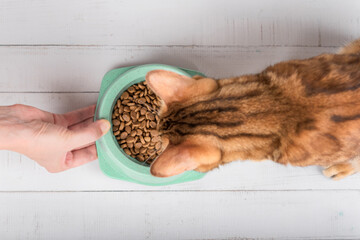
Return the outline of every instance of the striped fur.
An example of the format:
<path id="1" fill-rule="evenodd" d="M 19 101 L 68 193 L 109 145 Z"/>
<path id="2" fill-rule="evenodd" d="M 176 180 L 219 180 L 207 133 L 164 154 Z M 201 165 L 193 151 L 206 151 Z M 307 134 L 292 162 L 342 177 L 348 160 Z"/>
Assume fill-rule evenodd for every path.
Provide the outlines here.
<path id="1" fill-rule="evenodd" d="M 331 177 L 342 178 L 359 170 L 348 166 L 360 153 L 360 41 L 356 41 L 343 49 L 339 54 L 325 54 L 305 60 L 294 60 L 280 63 L 269 67 L 259 74 L 216 80 L 198 77 L 194 79 L 175 79 L 178 77 L 165 72 L 148 73 L 147 80 L 149 85 L 160 97 L 164 96 L 164 107 L 160 114 L 159 130 L 165 142 L 170 142 L 163 157 L 159 157 L 152 166 L 152 173 L 157 176 L 170 176 L 188 170 L 208 171 L 222 164 L 240 159 L 261 160 L 269 159 L 282 164 L 291 164 L 297 166 L 318 165 L 331 168 Z M 176 85 L 169 95 L 170 86 L 164 87 L 167 82 L 185 81 L 184 85 Z M 207 88 L 215 83 L 216 87 Z M 338 166 L 338 171 L 333 170 Z"/>

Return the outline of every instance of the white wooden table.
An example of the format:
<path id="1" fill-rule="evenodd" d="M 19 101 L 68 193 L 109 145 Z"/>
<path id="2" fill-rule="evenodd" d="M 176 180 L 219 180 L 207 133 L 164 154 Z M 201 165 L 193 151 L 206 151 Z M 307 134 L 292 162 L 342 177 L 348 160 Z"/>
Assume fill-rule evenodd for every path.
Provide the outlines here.
<path id="1" fill-rule="evenodd" d="M 116 0 L 0 0 L 0 99 L 2 105 L 21 103 L 60 113 L 89 105 L 96 102 L 102 77 L 109 70 L 117 67 L 148 63 L 164 63 L 198 70 L 212 77 L 224 77 L 256 72 L 275 62 L 289 59 L 310 57 L 323 52 L 335 52 L 339 46 L 360 36 L 360 0 L 339 1 L 335 0 L 242 0 L 183 0 L 179 1 L 145 0 L 120 1 Z M 58 174 L 50 174 L 30 160 L 16 153 L 0 151 L 0 239 L 234 239 L 249 238 L 302 239 L 360 239 L 360 173 L 337 183 L 323 177 L 319 167 L 296 168 L 277 165 L 271 162 L 255 163 L 246 161 L 230 164 L 210 173 L 200 181 L 164 187 L 148 187 L 110 179 L 102 174 L 97 161 L 82 167 Z"/>

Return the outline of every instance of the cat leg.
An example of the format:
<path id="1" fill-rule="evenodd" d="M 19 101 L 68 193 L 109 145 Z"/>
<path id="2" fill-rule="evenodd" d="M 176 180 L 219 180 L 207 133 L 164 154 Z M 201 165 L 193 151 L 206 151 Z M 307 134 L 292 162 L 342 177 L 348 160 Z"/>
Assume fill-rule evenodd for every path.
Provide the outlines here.
<path id="1" fill-rule="evenodd" d="M 360 171 L 360 157 L 355 157 L 357 158 L 354 158 L 345 163 L 341 163 L 333 165 L 323 170 L 323 174 L 328 177 L 330 177 L 334 180 L 339 180 L 351 175 Z"/>
<path id="2" fill-rule="evenodd" d="M 360 39 L 358 39 L 354 41 L 345 46 L 340 49 L 339 54 L 360 54 Z"/>

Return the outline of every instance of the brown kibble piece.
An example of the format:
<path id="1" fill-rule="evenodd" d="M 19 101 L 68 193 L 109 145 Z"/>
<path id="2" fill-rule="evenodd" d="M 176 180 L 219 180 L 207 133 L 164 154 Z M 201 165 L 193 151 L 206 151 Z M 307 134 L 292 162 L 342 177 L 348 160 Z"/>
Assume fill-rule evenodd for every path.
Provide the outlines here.
<path id="1" fill-rule="evenodd" d="M 125 138 L 129 135 L 128 134 L 127 132 L 122 132 L 120 136 L 121 139 L 127 139 Z"/>
<path id="2" fill-rule="evenodd" d="M 155 145 L 155 149 L 157 150 L 161 149 L 161 142 L 157 142 Z"/>
<path id="3" fill-rule="evenodd" d="M 156 151 L 153 149 L 148 149 L 147 152 L 149 155 L 153 155 Z"/>
<path id="4" fill-rule="evenodd" d="M 142 144 L 145 144 L 146 143 L 143 137 L 144 136 L 140 136 L 140 140 Z"/>
<path id="5" fill-rule="evenodd" d="M 131 127 L 130 126 L 126 126 L 125 129 L 125 130 L 129 135 L 131 132 Z"/>
<path id="6" fill-rule="evenodd" d="M 130 156 L 131 155 L 131 151 L 127 148 L 125 148 L 124 151 L 126 154 Z"/>
<path id="7" fill-rule="evenodd" d="M 125 113 L 124 113 L 122 117 L 123 117 L 123 118 L 126 122 L 130 121 L 130 117 L 129 114 Z"/>
<path id="8" fill-rule="evenodd" d="M 122 97 L 121 95 L 122 99 L 128 99 L 129 97 L 129 93 L 125 91 L 122 95 Z"/>
<path id="9" fill-rule="evenodd" d="M 140 126 L 140 122 L 133 122 L 133 124 L 132 124 L 135 129 L 136 126 L 136 128 Z"/>
<path id="10" fill-rule="evenodd" d="M 128 88 L 128 92 L 130 93 L 134 93 L 135 92 L 135 88 L 132 86 Z"/>
<path id="11" fill-rule="evenodd" d="M 138 100 L 139 105 L 140 104 L 144 104 L 146 101 L 146 99 L 142 97 Z"/>
<path id="12" fill-rule="evenodd" d="M 131 111 L 130 115 L 133 120 L 135 120 L 137 118 L 136 113 L 135 111 Z"/>
<path id="13" fill-rule="evenodd" d="M 114 127 L 115 126 L 119 126 L 120 125 L 120 121 L 118 119 L 114 119 L 113 122 Z"/>
<path id="14" fill-rule="evenodd" d="M 150 122 L 150 127 L 153 128 L 154 128 L 158 125 L 153 121 Z"/>
<path id="15" fill-rule="evenodd" d="M 121 105 L 119 108 L 118 112 L 120 113 L 118 114 L 122 114 L 124 111 L 124 106 Z"/>
<path id="16" fill-rule="evenodd" d="M 147 111 L 147 109 L 145 108 L 141 108 L 140 113 L 141 115 L 145 115 Z"/>
<path id="17" fill-rule="evenodd" d="M 150 119 L 151 112 L 150 114 L 150 112 L 146 112 L 145 117 L 147 118 L 145 119 Z"/>
<path id="18" fill-rule="evenodd" d="M 119 130 L 122 131 L 124 129 L 125 125 L 124 121 L 123 123 L 122 121 L 120 124 Z"/>
<path id="19" fill-rule="evenodd" d="M 159 107 L 160 100 L 147 86 L 146 82 L 141 82 L 130 87 L 124 92 L 116 102 L 111 117 L 112 117 L 113 133 L 119 145 L 124 151 L 125 153 L 139 161 L 144 161 L 149 165 L 161 152 L 161 139 L 156 129 L 160 119 L 157 114 Z"/>

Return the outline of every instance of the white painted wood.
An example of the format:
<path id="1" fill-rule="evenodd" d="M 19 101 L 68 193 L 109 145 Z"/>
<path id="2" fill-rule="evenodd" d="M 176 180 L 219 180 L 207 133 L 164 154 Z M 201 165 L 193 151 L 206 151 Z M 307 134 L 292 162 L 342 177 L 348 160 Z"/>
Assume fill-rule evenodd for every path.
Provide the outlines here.
<path id="1" fill-rule="evenodd" d="M 119 67 L 151 63 L 163 63 L 201 71 L 211 77 L 226 77 L 239 75 L 247 73 L 258 73 L 268 66 L 277 62 L 297 58 L 308 58 L 326 52 L 336 52 L 337 48 L 313 47 L 196 47 L 70 47 L 42 47 L 0 47 L 0 92 L 76 92 L 99 91 L 102 78 L 107 71 Z"/>
<path id="2" fill-rule="evenodd" d="M 206 177 L 199 181 L 177 185 L 161 187 L 150 187 L 138 185 L 109 178 L 102 174 L 97 161 L 88 165 L 62 173 L 56 174 L 50 174 L 30 160 L 25 157 L 18 154 L 5 151 L 0 151 L 0 191 L 61 191 L 66 190 L 77 191 L 86 190 L 90 191 L 113 190 L 213 190 L 271 190 L 275 189 L 279 190 L 296 189 L 360 189 L 360 174 L 352 176 L 341 181 L 334 181 L 322 176 L 320 167 L 310 167 L 304 168 L 284 166 L 270 162 L 253 162 L 247 161 L 234 163 L 223 167 L 208 174 Z M 1 103 L 7 105 L 15 103 L 25 103 L 46 110 L 62 113 L 92 104 L 96 101 L 98 93 L 0 93 Z"/>
<path id="3" fill-rule="evenodd" d="M 47 173 L 44 169 L 31 160 L 16 153 L 12 153 L 1 151 L 0 157 L 0 191 L 112 191 L 136 191 L 140 190 L 165 191 L 194 191 L 225 190 L 229 191 L 238 190 L 250 190 L 254 191 L 271 190 L 305 190 L 310 189 L 314 190 L 333 189 L 353 189 L 360 190 L 360 174 L 349 177 L 341 181 L 336 182 L 323 176 L 319 168 L 315 167 L 299 168 L 282 166 L 269 161 L 260 163 L 247 161 L 243 162 L 239 161 L 210 172 L 203 178 L 197 181 L 168 186 L 156 187 L 145 186 L 113 179 L 106 176 L 102 173 L 98 165 L 98 161 L 65 172 L 54 174 Z"/>
<path id="4" fill-rule="evenodd" d="M 264 68 L 279 61 L 296 58 L 306 58 L 325 52 L 335 52 L 337 47 L 360 36 L 360 1 L 314 0 L 295 1 L 281 0 L 227 0 L 223 1 L 191 0 L 172 1 L 160 0 L 139 0 L 129 1 L 107 0 L 49 1 L 33 0 L 0 0 L 0 104 L 23 103 L 59 113 L 82 107 L 96 102 L 102 77 L 109 70 L 117 67 L 149 63 L 162 63 L 199 70 L 212 77 L 225 77 L 260 71 Z M 323 177 L 318 167 L 298 168 L 281 166 L 271 162 L 237 162 L 214 171 L 201 180 L 189 183 L 160 187 L 147 187 L 111 179 L 102 174 L 97 162 L 59 174 L 49 174 L 30 159 L 15 153 L 0 151 L 0 239 L 229 239 L 252 238 L 295 239 L 359 239 L 360 201 L 360 174 L 335 182 Z"/>
<path id="5" fill-rule="evenodd" d="M 307 46 L 337 46 L 348 40 L 360 35 L 359 15 L 360 7 L 360 2 L 356 0 L 339 1 L 335 0 L 314 0 L 298 1 L 276 0 L 259 0 L 253 1 L 241 0 L 212 1 L 202 0 L 179 0 L 175 1 L 157 0 L 148 1 L 144 0 L 128 1 L 106 0 L 102 1 L 92 0 L 34 1 L 22 0 L 18 1 L 2 0 L 0 4 L 0 44 L 21 44 L 114 45 L 250 45 L 257 46 L 280 45 L 292 46 L 296 45 Z"/>
<path id="6" fill-rule="evenodd" d="M 0 234 L 3 239 L 60 239 L 201 239 L 240 239 L 244 238 L 289 239 L 357 239 L 360 235 L 360 195 L 358 191 L 326 191 L 248 192 L 243 192 L 138 192 L 54 193 L 0 193 Z"/>

